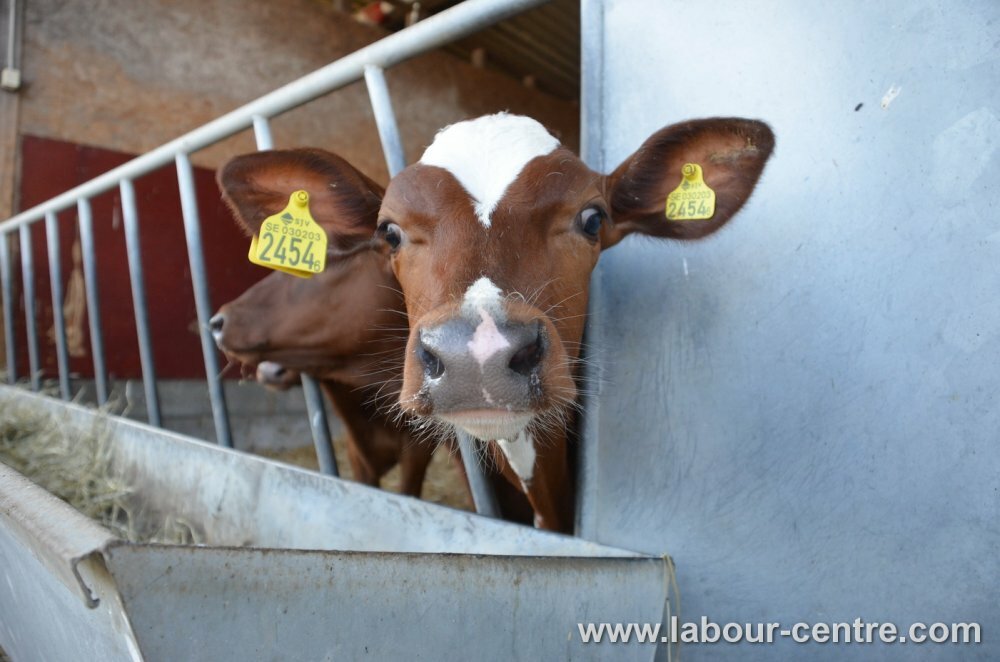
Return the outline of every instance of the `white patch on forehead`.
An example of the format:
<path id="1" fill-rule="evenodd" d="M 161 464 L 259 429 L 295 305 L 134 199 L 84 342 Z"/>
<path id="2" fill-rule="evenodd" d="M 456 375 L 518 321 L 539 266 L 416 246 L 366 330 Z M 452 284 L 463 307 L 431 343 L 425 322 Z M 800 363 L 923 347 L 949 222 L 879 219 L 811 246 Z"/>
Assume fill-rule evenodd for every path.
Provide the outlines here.
<path id="1" fill-rule="evenodd" d="M 496 441 L 511 467 L 518 476 L 525 487 L 531 482 L 536 456 L 536 452 L 530 435 L 522 430 L 513 441 L 501 439 Z"/>
<path id="2" fill-rule="evenodd" d="M 550 154 L 560 143 L 540 123 L 528 117 L 498 113 L 454 124 L 442 129 L 420 159 L 421 163 L 448 169 L 475 201 L 475 213 L 484 227 L 490 228 L 492 213 L 508 188 L 529 161 L 539 156 Z"/>

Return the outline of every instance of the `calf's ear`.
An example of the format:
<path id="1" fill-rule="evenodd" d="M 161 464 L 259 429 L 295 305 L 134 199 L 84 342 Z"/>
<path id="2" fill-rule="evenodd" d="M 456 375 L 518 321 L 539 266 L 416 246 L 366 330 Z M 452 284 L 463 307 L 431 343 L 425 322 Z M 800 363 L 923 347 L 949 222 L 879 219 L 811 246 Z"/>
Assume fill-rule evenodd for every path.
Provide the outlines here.
<path id="1" fill-rule="evenodd" d="M 336 154 L 319 149 L 302 149 L 262 151 L 236 157 L 225 164 L 217 173 L 217 181 L 226 202 L 240 225 L 251 235 L 256 234 L 265 219 L 284 210 L 293 191 L 302 190 L 308 191 L 310 214 L 326 232 L 331 245 L 347 248 L 357 241 L 369 240 L 377 223 L 377 217 L 384 191 L 381 187 Z"/>
<path id="2" fill-rule="evenodd" d="M 686 122 L 665 127 L 648 138 L 641 147 L 605 179 L 605 191 L 610 207 L 611 223 L 604 224 L 601 237 L 602 247 L 608 248 L 630 233 L 676 239 L 697 239 L 712 233 L 726 223 L 749 198 L 774 147 L 774 134 L 764 122 L 737 118 L 714 118 Z M 706 185 L 715 193 L 714 213 L 705 219 L 667 218 L 667 197 L 682 184 L 684 168 L 687 164 L 699 165 Z"/>

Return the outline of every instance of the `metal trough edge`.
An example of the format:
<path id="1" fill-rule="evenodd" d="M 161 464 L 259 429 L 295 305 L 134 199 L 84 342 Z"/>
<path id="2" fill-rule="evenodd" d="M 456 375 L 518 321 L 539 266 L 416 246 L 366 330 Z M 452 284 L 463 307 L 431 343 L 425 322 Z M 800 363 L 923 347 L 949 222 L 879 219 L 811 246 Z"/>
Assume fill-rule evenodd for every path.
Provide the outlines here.
<path id="1" fill-rule="evenodd" d="M 80 573 L 79 564 L 95 556 L 101 557 L 110 543 L 119 539 L 107 530 L 6 465 L 0 462 L 0 521 L 50 572 L 61 580 L 69 590 L 82 599 L 89 608 L 97 608 L 99 599 Z"/>
<path id="2" fill-rule="evenodd" d="M 58 418 L 63 424 L 82 429 L 100 429 L 100 434 L 112 440 L 117 468 L 131 474 L 136 488 L 157 498 L 172 499 L 179 515 L 215 527 L 214 536 L 204 542 L 210 545 L 350 551 L 443 552 L 495 555 L 650 558 L 646 555 L 568 536 L 516 525 L 286 465 L 73 404 L 69 404 L 13 387 L 0 386 L 0 401 Z M 311 531 L 327 533 L 314 535 L 283 525 L 283 520 L 297 517 L 313 520 Z M 420 534 L 427 525 L 438 531 L 432 537 Z M 363 538 L 350 537 L 351 528 L 365 531 Z M 330 526 L 331 517 L 338 520 L 339 527 Z M 247 538 L 244 534 L 253 529 L 257 534 Z"/>

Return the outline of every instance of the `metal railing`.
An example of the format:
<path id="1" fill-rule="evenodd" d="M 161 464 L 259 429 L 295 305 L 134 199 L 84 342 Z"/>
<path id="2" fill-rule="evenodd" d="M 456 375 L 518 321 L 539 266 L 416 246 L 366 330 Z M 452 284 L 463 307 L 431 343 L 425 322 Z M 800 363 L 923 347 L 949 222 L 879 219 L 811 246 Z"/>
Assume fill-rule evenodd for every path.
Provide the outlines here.
<path id="1" fill-rule="evenodd" d="M 232 438 L 217 353 L 208 323 L 212 310 L 201 242 L 201 228 L 190 155 L 244 130 L 253 128 L 259 150 L 273 147 L 269 119 L 364 78 L 390 176 L 394 176 L 406 163 L 384 69 L 473 33 L 526 10 L 545 4 L 549 0 L 469 0 L 361 49 L 249 103 L 81 185 L 0 223 L 0 272 L 8 382 L 16 383 L 19 373 L 16 358 L 13 266 L 9 242 L 18 234 L 28 356 L 28 376 L 32 390 L 41 390 L 38 335 L 35 306 L 35 273 L 31 237 L 34 224 L 45 222 L 60 397 L 68 401 L 71 396 L 60 262 L 58 213 L 77 208 L 96 395 L 99 405 L 107 401 L 108 389 L 97 280 L 97 266 L 90 199 L 118 187 L 121 198 L 131 291 L 148 420 L 151 425 L 162 426 L 139 241 L 140 223 L 133 181 L 171 162 L 175 163 L 202 350 L 217 442 L 231 448 Z M 337 474 L 323 400 L 315 380 L 302 377 L 311 431 L 322 473 Z M 495 501 L 474 455 L 478 452 L 470 439 L 459 439 L 478 511 L 495 516 Z"/>

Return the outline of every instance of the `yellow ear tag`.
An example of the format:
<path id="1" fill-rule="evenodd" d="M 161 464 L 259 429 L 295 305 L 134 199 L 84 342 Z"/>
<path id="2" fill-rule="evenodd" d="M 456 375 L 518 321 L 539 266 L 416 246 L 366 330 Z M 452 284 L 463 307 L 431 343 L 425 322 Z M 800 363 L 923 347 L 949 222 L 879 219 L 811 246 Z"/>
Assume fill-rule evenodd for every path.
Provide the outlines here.
<path id="1" fill-rule="evenodd" d="M 671 220 L 703 220 L 712 218 L 715 212 L 715 192 L 704 182 L 702 169 L 700 165 L 692 163 L 686 163 L 682 169 L 682 180 L 676 189 L 669 194 L 666 200 L 666 219 Z"/>
<path id="2" fill-rule="evenodd" d="M 307 279 L 324 270 L 327 251 L 327 235 L 311 216 L 308 204 L 309 196 L 305 190 L 299 190 L 291 194 L 288 204 L 282 211 L 265 219 L 260 229 L 260 233 L 252 238 L 248 258 L 252 263 Z"/>

